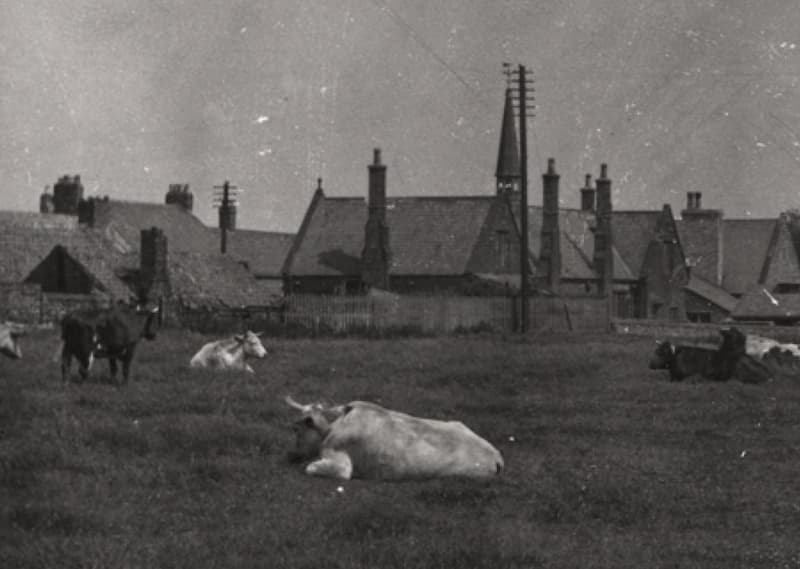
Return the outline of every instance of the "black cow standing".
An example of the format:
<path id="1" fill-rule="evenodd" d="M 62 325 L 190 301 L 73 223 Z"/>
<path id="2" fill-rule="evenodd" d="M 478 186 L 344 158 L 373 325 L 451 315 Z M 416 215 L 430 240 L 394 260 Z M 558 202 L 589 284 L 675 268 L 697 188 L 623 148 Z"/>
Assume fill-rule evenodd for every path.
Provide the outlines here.
<path id="1" fill-rule="evenodd" d="M 61 322 L 62 340 L 61 366 L 63 382 L 67 382 L 73 356 L 78 360 L 80 377 L 85 380 L 95 358 L 108 358 L 111 380 L 115 381 L 117 370 L 117 359 L 122 363 L 123 382 L 128 383 L 131 362 L 138 342 L 142 337 L 148 340 L 155 340 L 154 322 L 158 309 L 147 310 L 139 306 L 133 307 L 120 304 L 107 309 L 101 309 L 77 311 L 64 316 Z"/>

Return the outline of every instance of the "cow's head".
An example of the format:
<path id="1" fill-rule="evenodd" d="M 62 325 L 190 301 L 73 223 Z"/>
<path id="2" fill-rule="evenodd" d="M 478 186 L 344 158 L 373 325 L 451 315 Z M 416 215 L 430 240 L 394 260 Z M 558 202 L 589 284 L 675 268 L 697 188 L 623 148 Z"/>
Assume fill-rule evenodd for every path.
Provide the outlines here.
<path id="1" fill-rule="evenodd" d="M 330 432 L 332 425 L 344 412 L 343 407 L 333 407 L 325 406 L 320 403 L 315 403 L 303 405 L 297 402 L 290 396 L 286 396 L 285 400 L 288 405 L 301 412 L 301 417 L 293 423 L 293 429 L 296 437 L 294 449 L 288 453 L 289 460 L 293 462 L 303 462 L 318 457 L 324 440 Z"/>
<path id="2" fill-rule="evenodd" d="M 676 350 L 676 346 L 668 341 L 656 341 L 657 346 L 650 360 L 649 365 L 649 369 L 667 369 L 675 356 Z"/>
<path id="3" fill-rule="evenodd" d="M 0 354 L 2 354 L 13 359 L 20 359 L 22 356 L 22 352 L 17 340 L 21 336 L 25 335 L 25 331 L 20 329 L 12 329 L 7 330 L 6 334 L 0 334 Z"/>
<path id="4" fill-rule="evenodd" d="M 738 328 L 731 327 L 729 328 L 721 328 L 719 331 L 722 339 L 719 349 L 720 353 L 733 358 L 744 356 L 746 352 L 747 339 L 745 334 L 741 332 Z"/>
<path id="5" fill-rule="evenodd" d="M 259 338 L 262 334 L 262 332 L 255 333 L 249 330 L 244 334 L 234 336 L 235 340 L 242 345 L 243 351 L 246 357 L 264 358 L 267 352 Z"/>

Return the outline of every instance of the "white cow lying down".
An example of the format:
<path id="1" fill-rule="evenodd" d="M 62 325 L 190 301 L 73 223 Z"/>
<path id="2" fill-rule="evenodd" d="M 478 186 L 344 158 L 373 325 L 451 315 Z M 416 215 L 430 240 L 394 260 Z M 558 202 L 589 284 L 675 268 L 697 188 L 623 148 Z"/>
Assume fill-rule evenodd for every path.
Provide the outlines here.
<path id="1" fill-rule="evenodd" d="M 0 323 L 0 353 L 12 359 L 18 359 L 22 357 L 22 353 L 17 340 L 21 336 L 25 335 L 25 330 L 22 326 L 10 323 Z"/>
<path id="2" fill-rule="evenodd" d="M 254 373 L 252 367 L 245 362 L 248 357 L 263 358 L 267 352 L 260 340 L 261 332 L 257 333 L 248 330 L 245 334 L 207 343 L 193 356 L 189 365 L 194 368 L 208 368 L 224 370 L 241 370 Z"/>
<path id="3" fill-rule="evenodd" d="M 306 474 L 343 479 L 356 478 L 390 480 L 402 480 L 457 476 L 483 478 L 495 476 L 504 468 L 503 458 L 497 449 L 460 422 L 425 419 L 390 410 L 368 402 L 356 401 L 336 407 L 325 407 L 320 404 L 301 405 L 288 396 L 285 402 L 302 413 L 302 418 L 295 423 L 296 443 L 294 451 L 289 453 L 290 459 L 297 462 L 312 460 L 306 467 Z"/>

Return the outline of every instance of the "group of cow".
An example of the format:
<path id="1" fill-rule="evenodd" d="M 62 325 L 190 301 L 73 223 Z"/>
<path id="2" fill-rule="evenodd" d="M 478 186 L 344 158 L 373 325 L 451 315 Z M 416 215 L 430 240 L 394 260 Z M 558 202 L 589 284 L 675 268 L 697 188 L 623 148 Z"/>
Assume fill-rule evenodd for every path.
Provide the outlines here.
<path id="1" fill-rule="evenodd" d="M 120 303 L 109 308 L 81 310 L 69 313 L 62 318 L 59 353 L 61 364 L 62 382 L 69 382 L 71 365 L 73 358 L 77 361 L 81 378 L 86 381 L 95 359 L 108 359 L 111 381 L 115 383 L 119 362 L 122 367 L 123 384 L 129 381 L 131 363 L 140 339 L 154 340 L 156 336 L 155 325 L 159 307 L 147 308 L 141 304 L 128 304 Z M 194 368 L 233 369 L 254 373 L 252 368 L 245 360 L 249 358 L 263 358 L 267 353 L 259 338 L 260 333 L 248 332 L 205 344 L 191 359 L 189 365 Z M 7 323 L 0 325 L 0 353 L 13 359 L 20 359 L 23 355 L 18 339 L 26 334 L 25 326 Z"/>
<path id="2" fill-rule="evenodd" d="M 403 480 L 461 476 L 475 478 L 493 477 L 504 469 L 504 460 L 498 449 L 460 422 L 420 418 L 364 401 L 353 401 L 344 405 L 302 404 L 287 396 L 285 402 L 301 416 L 294 422 L 295 446 L 288 459 L 305 464 L 306 474 L 347 480 L 354 477 L 383 480 Z M 676 345 L 668 341 L 660 342 L 650 362 L 650 369 L 667 369 L 673 382 L 695 376 L 716 381 L 724 381 L 736 378 L 746 382 L 762 382 L 781 374 L 798 375 L 800 371 L 800 347 L 753 335 L 746 335 L 736 328 L 720 329 L 722 339 L 715 348 Z M 158 311 L 120 305 L 110 309 L 72 313 L 63 318 L 61 325 L 62 380 L 67 381 L 72 357 L 78 360 L 82 377 L 86 377 L 95 358 L 108 358 L 113 379 L 119 360 L 122 364 L 124 382 L 128 380 L 131 360 L 138 340 L 155 338 L 154 321 Z M 255 332 L 247 333 L 205 344 L 190 360 L 190 367 L 231 368 L 254 372 L 244 360 L 248 357 L 263 358 L 267 353 Z M 16 340 L 23 331 L 0 326 L 0 351 L 11 357 L 22 357 Z"/>
<path id="3" fill-rule="evenodd" d="M 345 405 L 330 406 L 317 403 L 301 404 L 287 395 L 285 402 L 301 414 L 293 424 L 296 446 L 289 454 L 290 461 L 306 463 L 305 472 L 311 475 L 342 479 L 359 478 L 389 480 L 421 479 L 454 476 L 481 478 L 497 475 L 504 466 L 502 455 L 493 445 L 460 422 L 420 418 L 367 402 L 353 401 Z M 139 339 L 154 340 L 157 310 L 136 306 L 118 305 L 108 309 L 79 311 L 66 315 L 61 322 L 61 359 L 62 381 L 68 382 L 72 358 L 78 360 L 80 377 L 87 378 L 95 358 L 108 358 L 112 381 L 116 381 L 117 361 L 122 364 L 123 380 L 127 384 L 132 359 Z M 191 368 L 237 369 L 252 373 L 253 369 L 244 361 L 249 357 L 263 358 L 267 353 L 256 332 L 248 331 L 243 334 L 205 344 L 189 361 Z M 13 358 L 23 357 L 17 340 L 24 330 L 0 327 L 2 353 Z"/>
<path id="4" fill-rule="evenodd" d="M 736 327 L 720 329 L 721 340 L 716 347 L 705 347 L 689 345 L 677 345 L 669 341 L 659 341 L 649 363 L 650 369 L 663 369 L 669 371 L 670 381 L 680 381 L 692 377 L 702 380 L 719 381 L 737 380 L 747 383 L 761 383 L 779 377 L 794 378 L 800 377 L 800 345 L 789 343 L 783 343 L 762 336 L 744 333 Z"/>

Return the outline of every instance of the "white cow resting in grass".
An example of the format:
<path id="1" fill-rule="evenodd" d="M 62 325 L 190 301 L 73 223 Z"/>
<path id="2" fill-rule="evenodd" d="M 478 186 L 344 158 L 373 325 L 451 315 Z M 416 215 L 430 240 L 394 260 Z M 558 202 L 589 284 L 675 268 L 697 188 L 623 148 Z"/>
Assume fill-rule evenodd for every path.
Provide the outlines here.
<path id="1" fill-rule="evenodd" d="M 288 457 L 295 462 L 311 461 L 305 468 L 306 474 L 342 479 L 359 478 L 385 480 L 403 480 L 458 476 L 477 478 L 493 477 L 504 468 L 503 458 L 496 448 L 460 422 L 425 419 L 390 410 L 368 402 L 356 401 L 341 406 L 327 407 L 317 403 L 302 405 L 287 396 L 286 401 L 291 407 L 300 411 L 303 417 L 295 423 L 296 445 Z"/>
<path id="2" fill-rule="evenodd" d="M 22 352 L 17 341 L 18 337 L 25 335 L 25 329 L 19 325 L 8 323 L 0 323 L 0 353 L 12 359 L 18 359 L 22 357 Z"/>
<path id="3" fill-rule="evenodd" d="M 245 362 L 247 358 L 263 358 L 267 353 L 259 338 L 262 333 L 255 333 L 248 330 L 245 334 L 239 335 L 205 344 L 191 359 L 190 366 L 194 368 L 207 368 L 225 370 L 239 370 L 254 373 L 253 368 Z"/>

